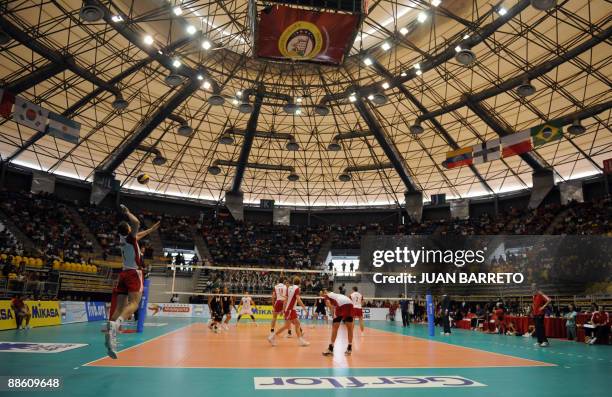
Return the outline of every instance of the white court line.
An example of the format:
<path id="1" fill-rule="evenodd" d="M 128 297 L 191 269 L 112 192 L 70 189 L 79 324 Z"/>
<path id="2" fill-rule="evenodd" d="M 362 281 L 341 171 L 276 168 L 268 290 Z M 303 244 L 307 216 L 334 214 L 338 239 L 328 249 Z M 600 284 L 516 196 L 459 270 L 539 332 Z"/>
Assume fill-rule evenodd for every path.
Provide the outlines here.
<path id="1" fill-rule="evenodd" d="M 523 360 L 530 361 L 536 363 L 543 364 L 545 365 L 537 365 L 540 366 L 559 366 L 556 364 L 543 362 L 543 361 L 534 360 L 521 357 L 513 356 L 508 354 L 493 352 L 486 350 L 464 346 L 441 341 L 434 340 L 416 336 L 411 335 L 407 335 L 391 331 L 378 329 L 373 327 L 365 326 L 369 328 L 378 331 L 390 333 L 396 335 L 404 336 L 422 340 L 427 341 L 449 345 L 451 346 L 463 348 L 487 353 L 492 354 Z M 524 366 L 514 366 L 517 367 L 526 367 Z M 504 366 L 498 366 L 501 367 L 506 367 Z M 477 367 L 471 367 L 474 368 L 479 368 Z"/>
<path id="2" fill-rule="evenodd" d="M 147 343 L 148 343 L 161 338 L 190 327 L 199 323 L 193 323 L 187 325 L 157 336 L 148 340 L 144 341 L 132 346 L 119 351 L 118 354 L 135 348 Z M 93 363 L 102 360 L 106 358 L 108 358 L 108 356 L 103 356 L 103 357 L 96 359 L 81 365 L 82 366 L 88 366 Z"/>

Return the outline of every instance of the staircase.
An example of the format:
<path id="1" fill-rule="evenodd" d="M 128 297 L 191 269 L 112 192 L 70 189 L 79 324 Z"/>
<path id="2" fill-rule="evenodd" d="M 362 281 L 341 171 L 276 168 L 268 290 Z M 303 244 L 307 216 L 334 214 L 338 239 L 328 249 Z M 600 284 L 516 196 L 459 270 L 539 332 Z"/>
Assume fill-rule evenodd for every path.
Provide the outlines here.
<path id="1" fill-rule="evenodd" d="M 94 257 L 99 258 L 103 256 L 103 250 L 98 241 L 96 236 L 92 233 L 88 226 L 85 224 L 78 211 L 74 207 L 70 207 L 66 206 L 65 209 L 70 217 L 74 223 L 83 233 L 84 237 L 92 242 L 93 253 Z"/>
<path id="2" fill-rule="evenodd" d="M 0 210 L 0 221 L 11 233 L 18 241 L 22 245 L 25 252 L 34 253 L 38 251 L 35 245 L 32 240 L 15 225 L 11 220 L 4 212 Z"/>
<path id="3" fill-rule="evenodd" d="M 192 235 L 196 252 L 200 261 L 200 265 L 211 264 L 213 263 L 213 259 L 208 248 L 205 240 L 195 224 L 191 228 Z M 194 272 L 192 277 L 194 292 L 203 292 L 206 284 L 209 278 L 208 273 L 198 268 Z"/>

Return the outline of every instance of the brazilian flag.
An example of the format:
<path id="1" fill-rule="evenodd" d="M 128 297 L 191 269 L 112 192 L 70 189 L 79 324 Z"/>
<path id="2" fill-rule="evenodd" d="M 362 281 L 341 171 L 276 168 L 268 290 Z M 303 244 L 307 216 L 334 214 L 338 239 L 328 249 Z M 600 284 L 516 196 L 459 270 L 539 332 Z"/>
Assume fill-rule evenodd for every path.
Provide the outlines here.
<path id="1" fill-rule="evenodd" d="M 532 138 L 533 147 L 541 146 L 553 141 L 560 140 L 562 137 L 562 124 L 558 122 L 552 121 L 530 129 L 530 134 Z"/>

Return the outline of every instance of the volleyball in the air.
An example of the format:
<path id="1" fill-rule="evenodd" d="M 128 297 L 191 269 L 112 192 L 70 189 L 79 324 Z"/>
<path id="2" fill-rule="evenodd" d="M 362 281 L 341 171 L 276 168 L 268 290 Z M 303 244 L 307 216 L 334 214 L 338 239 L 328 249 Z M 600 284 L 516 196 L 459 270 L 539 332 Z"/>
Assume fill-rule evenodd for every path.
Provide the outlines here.
<path id="1" fill-rule="evenodd" d="M 149 175 L 145 174 L 140 174 L 137 178 L 137 180 L 139 183 L 144 185 L 148 183 L 150 178 Z"/>

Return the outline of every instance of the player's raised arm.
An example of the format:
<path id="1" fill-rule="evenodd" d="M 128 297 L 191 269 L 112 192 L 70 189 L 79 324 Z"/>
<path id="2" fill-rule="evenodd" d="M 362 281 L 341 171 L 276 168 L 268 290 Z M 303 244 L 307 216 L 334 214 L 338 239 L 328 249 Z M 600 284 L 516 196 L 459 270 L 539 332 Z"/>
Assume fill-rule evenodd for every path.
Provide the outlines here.
<path id="1" fill-rule="evenodd" d="M 121 210 L 122 213 L 127 216 L 128 220 L 129 225 L 130 223 L 131 229 L 130 234 L 134 236 L 135 237 L 137 237 L 139 229 L 140 229 L 140 222 L 138 218 L 130 212 L 130 211 L 125 205 L 121 204 L 120 206 Z"/>
<path id="2" fill-rule="evenodd" d="M 146 230 L 138 232 L 136 236 L 137 240 L 139 240 L 145 237 L 159 228 L 160 224 L 160 222 L 158 221 L 150 228 Z"/>

